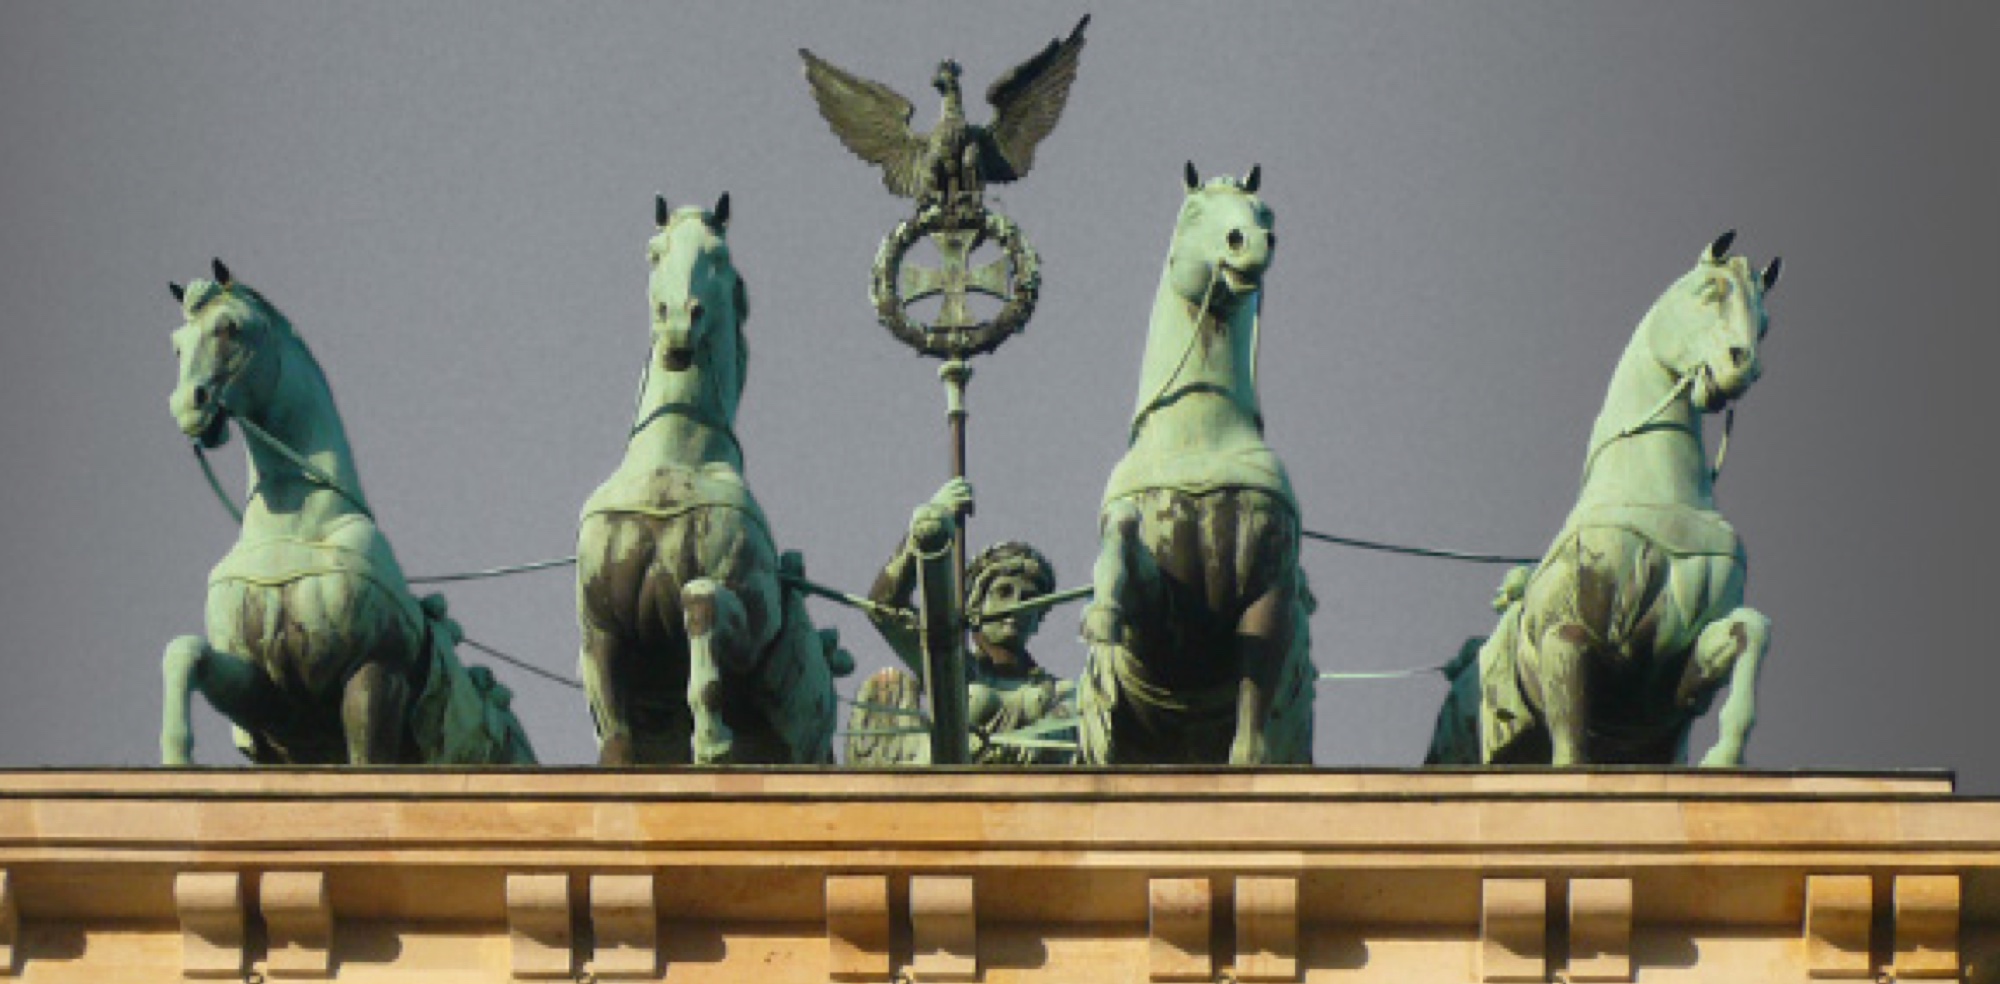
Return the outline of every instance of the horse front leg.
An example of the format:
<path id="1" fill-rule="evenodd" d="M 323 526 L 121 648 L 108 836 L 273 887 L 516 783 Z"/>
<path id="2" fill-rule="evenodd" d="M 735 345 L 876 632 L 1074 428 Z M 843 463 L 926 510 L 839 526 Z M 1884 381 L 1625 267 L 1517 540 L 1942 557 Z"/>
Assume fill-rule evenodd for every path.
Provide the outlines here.
<path id="1" fill-rule="evenodd" d="M 1736 767 L 1742 765 L 1748 738 L 1756 719 L 1756 689 L 1764 657 L 1769 647 L 1771 621 L 1761 613 L 1745 606 L 1706 627 L 1699 636 L 1681 688 L 1682 701 L 1688 705 L 1727 682 L 1730 691 L 1719 714 L 1719 733 L 1717 742 L 1700 761 L 1701 767 Z"/>
<path id="2" fill-rule="evenodd" d="M 1537 667 L 1542 701 L 1542 712 L 1548 728 L 1552 751 L 1551 766 L 1570 766 L 1588 763 L 1588 709 L 1587 660 L 1592 646 L 1590 632 L 1577 622 L 1553 625 L 1544 633 L 1538 651 Z"/>
<path id="3" fill-rule="evenodd" d="M 1157 582 L 1158 574 L 1141 545 L 1141 516 L 1138 507 L 1129 500 L 1117 500 L 1106 506 L 1101 519 L 1100 551 L 1093 567 L 1093 596 L 1082 617 L 1082 636 L 1088 644 L 1129 648 L 1132 643 L 1132 620 L 1128 612 L 1139 604 L 1140 585 Z"/>
<path id="4" fill-rule="evenodd" d="M 1266 730 L 1271 714 L 1271 701 L 1291 649 L 1295 627 L 1296 604 L 1293 577 L 1282 577 L 1281 583 L 1250 604 L 1237 627 L 1236 648 L 1240 670 L 1236 725 L 1228 759 L 1230 765 L 1259 765 L 1269 761 Z"/>
<path id="5" fill-rule="evenodd" d="M 629 667 L 622 666 L 625 647 L 615 634 L 599 627 L 587 617 L 580 619 L 581 638 L 579 668 L 599 747 L 598 765 L 602 767 L 631 767 L 638 762 L 630 716 L 625 703 L 625 686 L 619 673 L 629 671 Z"/>
<path id="6" fill-rule="evenodd" d="M 1081 634 L 1090 654 L 1078 688 L 1079 761 L 1088 765 L 1116 764 L 1128 760 L 1133 749 L 1118 747 L 1119 734 L 1112 720 L 1122 700 L 1129 700 L 1118 683 L 1114 663 L 1134 658 L 1133 611 L 1143 611 L 1142 596 L 1160 577 L 1141 542 L 1141 514 L 1134 502 L 1120 499 L 1107 505 L 1101 518 L 1100 552 L 1093 567 L 1093 598 L 1082 615 Z"/>
<path id="7" fill-rule="evenodd" d="M 203 694 L 214 709 L 239 727 L 256 734 L 266 730 L 282 698 L 266 676 L 248 660 L 213 648 L 202 637 L 191 635 L 176 638 L 166 646 L 162 659 L 163 685 L 161 744 L 162 765 L 192 765 L 193 737 L 191 725 L 191 697 L 196 691 Z"/>
<path id="8" fill-rule="evenodd" d="M 723 678 L 725 671 L 741 675 L 754 666 L 754 648 L 750 644 L 747 613 L 739 595 L 714 580 L 703 578 L 689 582 L 681 591 L 689 655 L 688 704 L 693 716 L 693 760 L 699 766 L 731 762 L 735 747 L 735 735 L 723 718 L 726 690 Z"/>
<path id="9" fill-rule="evenodd" d="M 365 664 L 349 677 L 342 694 L 341 717 L 349 764 L 358 765 L 396 764 L 401 761 L 405 713 L 411 702 L 410 686 L 405 674 L 380 659 Z"/>

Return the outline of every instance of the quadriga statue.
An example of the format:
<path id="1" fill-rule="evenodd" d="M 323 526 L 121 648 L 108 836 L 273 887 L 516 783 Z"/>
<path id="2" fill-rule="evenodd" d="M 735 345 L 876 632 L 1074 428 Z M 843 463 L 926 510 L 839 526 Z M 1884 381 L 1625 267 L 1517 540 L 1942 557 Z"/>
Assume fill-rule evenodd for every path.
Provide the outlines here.
<path id="1" fill-rule="evenodd" d="M 583 507 L 579 533 L 577 585 L 583 676 L 599 740 L 601 764 L 829 763 L 836 720 L 834 677 L 851 672 L 853 663 L 831 630 L 814 630 L 799 592 L 781 581 L 781 571 L 804 576 L 796 554 L 778 555 L 762 510 L 745 483 L 743 454 L 732 427 L 749 365 L 742 325 L 748 314 L 747 294 L 725 239 L 730 203 L 725 193 L 714 208 L 669 210 L 664 198 L 655 199 L 657 232 L 648 245 L 652 340 L 623 460 Z"/>
<path id="2" fill-rule="evenodd" d="M 1502 593 L 1500 622 L 1478 653 L 1482 760 L 1491 763 L 1671 763 L 1685 760 L 1689 727 L 1726 683 L 1730 693 L 1720 712 L 1720 739 L 1701 761 L 1706 766 L 1739 766 L 1755 717 L 1755 686 L 1770 639 L 1770 619 L 1743 604 L 1747 555 L 1733 527 L 1716 511 L 1700 416 L 1730 408 L 1760 377 L 1759 348 L 1769 324 L 1764 303 L 1781 266 L 1775 258 L 1760 274 L 1744 259 L 1727 255 L 1734 233 L 1726 233 L 1705 250 L 1693 270 L 1668 287 L 1640 323 L 1617 367 L 1591 437 L 1578 503 L 1538 565 Z"/>
<path id="3" fill-rule="evenodd" d="M 1038 664 L 1029 649 L 1046 613 L 1041 610 L 1015 611 L 1019 605 L 1051 594 L 1057 585 L 1053 566 L 1042 553 L 1024 542 L 1004 541 L 984 549 L 966 566 L 964 610 L 975 622 L 965 654 L 970 761 L 982 765 L 1067 765 L 1075 759 L 1074 744 L 1053 734 L 1074 727 L 1074 683 L 1055 678 Z M 931 764 L 929 719 L 921 713 L 922 634 L 911 605 L 918 579 L 918 555 L 925 538 L 949 543 L 956 516 L 964 514 L 974 499 L 970 484 L 953 478 L 913 515 L 910 535 L 902 540 L 870 589 L 871 621 L 907 668 L 882 669 L 863 683 L 848 725 L 847 763 L 853 765 L 890 766 Z M 1047 736 L 1019 733 L 1046 725 Z"/>
<path id="4" fill-rule="evenodd" d="M 453 653 L 461 631 L 446 615 L 442 596 L 415 598 L 368 505 L 326 377 L 290 321 L 253 288 L 233 282 L 228 269 L 216 260 L 212 278 L 172 288 L 186 321 L 172 336 L 180 377 L 169 403 L 180 430 L 207 449 L 223 444 L 233 419 L 246 434 L 250 497 L 242 512 L 240 538 L 208 577 L 205 636 L 178 637 L 165 650 L 162 758 L 167 765 L 191 762 L 190 693 L 199 691 L 235 725 L 239 745 L 257 763 L 446 764 L 533 763 L 533 751 L 509 707 L 510 695 L 484 668 L 463 666 Z"/>
<path id="5" fill-rule="evenodd" d="M 1262 284 L 1275 247 L 1272 210 L 1257 196 L 1260 172 L 1201 182 L 1191 162 L 1185 172 L 1186 189 L 1150 322 L 1128 451 L 1109 477 L 1100 518 L 1101 547 L 1094 571 L 1094 600 L 1084 614 L 1083 634 L 1091 650 L 1079 691 L 1082 757 L 1086 763 L 1305 763 L 1311 760 L 1313 687 L 1317 677 L 1308 654 L 1309 596 L 1298 564 L 1301 518 L 1285 469 L 1263 437 L 1256 368 Z"/>

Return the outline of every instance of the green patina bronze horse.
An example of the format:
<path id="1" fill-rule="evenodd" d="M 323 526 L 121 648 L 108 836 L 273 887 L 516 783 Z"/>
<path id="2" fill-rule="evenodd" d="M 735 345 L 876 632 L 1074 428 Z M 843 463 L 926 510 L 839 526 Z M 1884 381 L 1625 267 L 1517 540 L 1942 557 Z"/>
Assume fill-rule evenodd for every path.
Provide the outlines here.
<path id="1" fill-rule="evenodd" d="M 832 631 L 814 631 L 800 593 L 781 582 L 781 572 L 803 575 L 795 554 L 778 555 L 763 512 L 743 479 L 743 455 L 732 428 L 747 373 L 748 354 L 741 326 L 748 314 L 747 294 L 724 239 L 730 204 L 725 194 L 711 212 L 689 207 L 670 212 L 664 199 L 655 199 L 657 232 L 648 245 L 652 340 L 635 419 L 621 465 L 584 505 L 579 529 L 578 594 L 582 668 L 604 765 L 647 763 L 829 763 L 836 714 L 833 679 L 853 668 Z"/>
<path id="2" fill-rule="evenodd" d="M 209 449 L 224 443 L 232 419 L 246 432 L 250 495 L 237 543 L 209 575 L 205 636 L 183 636 L 169 644 L 164 655 L 163 762 L 182 765 L 191 762 L 190 694 L 198 690 L 235 725 L 238 743 L 253 760 L 264 763 L 441 764 L 533 763 L 533 751 L 509 708 L 510 695 L 484 668 L 465 668 L 453 653 L 462 633 L 446 615 L 442 596 L 415 598 L 362 493 L 354 461 L 324 373 L 287 318 L 217 261 L 213 278 L 173 287 L 186 321 L 172 336 L 181 375 L 169 403 L 180 430 Z"/>
<path id="3" fill-rule="evenodd" d="M 1701 764 L 1738 766 L 1755 717 L 1755 686 L 1769 643 L 1769 618 L 1743 605 L 1747 554 L 1733 528 L 1715 509 L 1700 415 L 1721 411 L 1742 397 L 1762 373 L 1758 349 L 1768 326 L 1765 297 L 1777 280 L 1779 260 L 1759 274 L 1743 258 L 1727 256 L 1733 232 L 1715 240 L 1692 270 L 1668 288 L 1640 323 L 1614 374 L 1592 435 L 1578 503 L 1538 565 L 1502 595 L 1500 623 L 1479 651 L 1479 731 L 1484 762 L 1669 764 L 1685 760 L 1689 727 L 1726 683 L 1730 693 L 1720 712 L 1720 737 Z"/>
<path id="4" fill-rule="evenodd" d="M 1078 690 L 1082 757 L 1087 763 L 1305 763 L 1311 760 L 1313 672 L 1308 637 L 1309 596 L 1298 563 L 1300 514 L 1283 465 L 1265 440 L 1256 384 L 1256 358 L 1263 277 L 1274 253 L 1273 213 L 1257 196 L 1259 172 L 1201 183 L 1191 163 L 1185 171 L 1186 190 L 1150 323 L 1129 447 L 1108 481 L 1101 516 L 1101 547 L 1094 571 L 1094 598 L 1083 619 L 1090 655 Z"/>

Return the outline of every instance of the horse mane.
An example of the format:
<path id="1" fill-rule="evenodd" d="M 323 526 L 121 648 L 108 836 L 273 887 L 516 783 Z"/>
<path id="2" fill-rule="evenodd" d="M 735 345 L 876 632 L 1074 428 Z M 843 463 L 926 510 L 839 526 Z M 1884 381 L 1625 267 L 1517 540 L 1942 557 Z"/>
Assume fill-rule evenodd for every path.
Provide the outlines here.
<path id="1" fill-rule="evenodd" d="M 276 330 L 281 337 L 293 343 L 311 369 L 324 381 L 327 376 L 310 347 L 299 334 L 287 315 L 256 288 L 242 283 L 219 284 L 211 280 L 196 279 L 191 281 L 186 289 L 186 310 L 190 316 L 198 313 L 209 304 L 225 296 L 234 296 L 249 306 L 266 325 Z"/>
<path id="2" fill-rule="evenodd" d="M 735 329 L 736 341 L 736 389 L 739 400 L 746 387 L 749 358 L 747 335 L 742 326 L 749 318 L 749 304 L 747 290 L 742 273 L 734 269 L 732 261 L 731 268 L 735 274 L 734 303 L 737 314 Z"/>

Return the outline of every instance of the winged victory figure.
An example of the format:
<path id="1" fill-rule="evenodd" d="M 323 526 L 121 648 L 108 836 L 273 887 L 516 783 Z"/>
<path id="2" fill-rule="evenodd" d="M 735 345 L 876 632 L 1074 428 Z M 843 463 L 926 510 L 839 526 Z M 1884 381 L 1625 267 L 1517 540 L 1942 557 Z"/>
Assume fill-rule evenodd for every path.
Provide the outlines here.
<path id="1" fill-rule="evenodd" d="M 1055 128 L 1077 71 L 1089 16 L 1085 15 L 1067 38 L 1053 40 L 1037 55 L 998 78 L 987 91 L 987 100 L 996 109 L 992 123 L 982 126 L 967 123 L 955 60 L 940 62 L 932 83 L 944 98 L 940 122 L 927 134 L 914 132 L 909 125 L 914 110 L 910 101 L 886 86 L 848 73 L 802 48 L 806 75 L 821 113 L 844 146 L 862 160 L 882 167 L 884 184 L 893 195 L 916 198 L 920 206 L 978 196 L 986 182 L 1013 182 L 1030 170 L 1037 145 Z"/>

